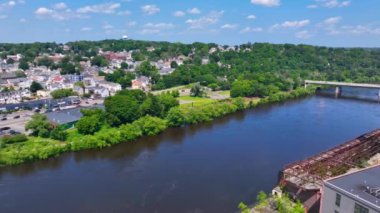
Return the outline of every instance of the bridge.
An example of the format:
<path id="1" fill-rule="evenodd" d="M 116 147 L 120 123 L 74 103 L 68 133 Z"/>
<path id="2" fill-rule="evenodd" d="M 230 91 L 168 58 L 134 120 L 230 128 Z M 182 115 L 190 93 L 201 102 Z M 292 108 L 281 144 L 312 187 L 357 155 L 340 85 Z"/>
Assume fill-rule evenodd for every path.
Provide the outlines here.
<path id="1" fill-rule="evenodd" d="M 380 85 L 378 84 L 357 83 L 341 82 L 322 81 L 319 81 L 305 80 L 305 88 L 309 85 L 313 85 L 330 86 L 334 86 L 336 87 L 335 91 L 336 95 L 340 95 L 342 92 L 342 87 L 349 87 L 362 88 L 373 89 L 377 89 L 379 90 L 378 95 L 380 99 Z"/>

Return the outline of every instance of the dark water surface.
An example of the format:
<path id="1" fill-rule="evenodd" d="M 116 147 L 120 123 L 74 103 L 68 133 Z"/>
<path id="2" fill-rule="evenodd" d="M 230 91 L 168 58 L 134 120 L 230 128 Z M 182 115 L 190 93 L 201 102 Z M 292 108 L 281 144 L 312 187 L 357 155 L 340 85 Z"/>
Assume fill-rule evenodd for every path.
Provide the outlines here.
<path id="1" fill-rule="evenodd" d="M 134 143 L 122 144 L 99 151 L 94 150 L 66 154 L 58 158 L 9 168 L 0 168 L 0 212 L 166 212 L 233 212 L 237 210 L 237 206 L 240 201 L 252 203 L 258 191 L 263 190 L 269 192 L 277 182 L 278 172 L 284 164 L 306 157 L 346 141 L 367 132 L 380 127 L 380 103 L 359 100 L 340 99 L 316 96 L 310 98 L 238 113 L 216 120 L 211 123 L 191 126 L 184 128 L 171 129 L 156 137 L 146 137 Z"/>

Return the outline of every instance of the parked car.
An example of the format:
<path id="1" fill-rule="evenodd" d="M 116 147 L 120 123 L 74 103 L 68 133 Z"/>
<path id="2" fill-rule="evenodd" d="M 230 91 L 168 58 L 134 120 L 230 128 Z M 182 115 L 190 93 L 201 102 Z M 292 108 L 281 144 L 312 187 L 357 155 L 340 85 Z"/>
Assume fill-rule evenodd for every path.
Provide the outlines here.
<path id="1" fill-rule="evenodd" d="M 3 121 L 7 120 L 7 117 L 3 117 L 2 119 L 1 117 L 1 121 Z"/>
<path id="2" fill-rule="evenodd" d="M 9 127 L 2 127 L 1 129 L 0 127 L 0 131 L 4 131 L 12 129 Z"/>
<path id="3" fill-rule="evenodd" d="M 16 115 L 18 116 L 14 116 L 14 119 L 19 119 L 20 117 L 20 115 Z"/>

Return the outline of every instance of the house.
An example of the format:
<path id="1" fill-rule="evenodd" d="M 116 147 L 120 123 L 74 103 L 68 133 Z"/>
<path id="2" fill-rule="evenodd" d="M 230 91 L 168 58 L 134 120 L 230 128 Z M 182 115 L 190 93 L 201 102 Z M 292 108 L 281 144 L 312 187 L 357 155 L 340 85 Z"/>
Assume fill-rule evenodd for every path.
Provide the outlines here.
<path id="1" fill-rule="evenodd" d="M 22 55 L 21 54 L 18 54 L 14 55 L 9 55 L 8 54 L 7 59 L 11 59 L 16 62 L 18 62 L 22 59 Z"/>
<path id="2" fill-rule="evenodd" d="M 18 90 L 20 91 L 2 92 L 0 94 L 0 104 L 6 104 L 19 103 L 23 101 L 23 98 L 30 98 L 31 95 L 29 91 L 27 90 Z"/>
<path id="3" fill-rule="evenodd" d="M 332 178 L 324 181 L 320 212 L 322 213 L 326 212 L 343 213 L 349 212 L 358 213 L 380 213 L 380 165 L 370 167 L 359 171 Z"/>
<path id="4" fill-rule="evenodd" d="M 209 54 L 213 54 L 213 53 L 217 52 L 218 49 L 216 47 L 212 47 L 211 49 L 210 47 Z"/>
<path id="5" fill-rule="evenodd" d="M 203 58 L 202 61 L 202 65 L 206 65 L 210 63 L 210 60 L 207 58 Z"/>
<path id="6" fill-rule="evenodd" d="M 120 84 L 106 81 L 99 81 L 97 85 L 99 87 L 107 89 L 111 95 L 116 94 L 116 92 L 120 91 L 121 89 L 122 91 L 122 88 Z"/>
<path id="7" fill-rule="evenodd" d="M 46 98 L 50 97 L 50 92 L 45 90 L 38 90 L 36 93 L 37 96 L 42 98 Z"/>
<path id="8" fill-rule="evenodd" d="M 86 86 L 85 91 L 87 94 L 91 94 L 92 98 L 96 99 L 99 98 L 105 98 L 110 96 L 111 94 L 111 93 L 108 89 L 101 87 L 96 86 L 94 87 L 87 87 Z"/>
<path id="9" fill-rule="evenodd" d="M 132 81 L 132 89 L 139 89 L 145 91 L 149 91 L 151 87 L 151 85 L 150 78 L 143 76 L 141 76 Z"/>

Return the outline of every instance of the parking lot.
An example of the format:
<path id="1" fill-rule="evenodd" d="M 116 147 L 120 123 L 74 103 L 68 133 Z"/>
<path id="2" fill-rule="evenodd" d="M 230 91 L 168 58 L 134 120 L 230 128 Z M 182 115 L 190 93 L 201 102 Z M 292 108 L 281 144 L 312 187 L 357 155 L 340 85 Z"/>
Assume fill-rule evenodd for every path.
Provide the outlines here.
<path id="1" fill-rule="evenodd" d="M 11 128 L 11 130 L 12 130 L 23 133 L 25 132 L 25 125 L 30 119 L 33 113 L 34 112 L 28 111 L 19 111 L 21 112 L 16 112 L 11 114 L 5 115 L 0 115 L 0 128 L 7 127 Z M 5 120 L 1 120 L 5 118 L 7 119 Z"/>

